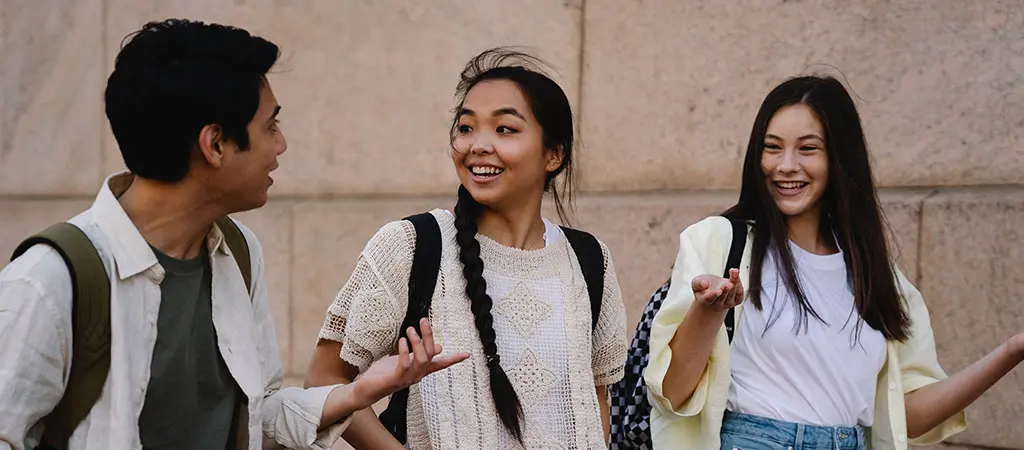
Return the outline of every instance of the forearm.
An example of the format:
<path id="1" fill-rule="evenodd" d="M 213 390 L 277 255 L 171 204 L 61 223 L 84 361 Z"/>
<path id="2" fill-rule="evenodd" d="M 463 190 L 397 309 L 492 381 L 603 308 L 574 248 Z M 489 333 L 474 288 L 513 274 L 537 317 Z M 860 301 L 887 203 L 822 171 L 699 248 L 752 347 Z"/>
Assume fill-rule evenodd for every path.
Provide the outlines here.
<path id="1" fill-rule="evenodd" d="M 673 336 L 669 344 L 672 356 L 662 387 L 665 396 L 671 403 L 673 408 L 677 409 L 691 397 L 702 376 L 714 345 L 714 341 L 724 319 L 726 312 L 706 309 L 695 305 L 689 310 Z"/>
<path id="2" fill-rule="evenodd" d="M 342 436 L 348 444 L 357 450 L 382 449 L 396 449 L 400 450 L 404 448 L 390 433 L 383 425 L 371 407 L 356 412 L 353 416 L 349 427 Z"/>
<path id="3" fill-rule="evenodd" d="M 1022 354 L 1008 343 L 1004 343 L 992 352 L 951 377 L 929 385 L 910 393 L 905 396 L 908 432 L 910 437 L 917 437 L 922 435 L 964 409 L 976 400 L 986 391 L 1022 361 Z"/>
<path id="4" fill-rule="evenodd" d="M 597 397 L 600 408 L 601 418 L 605 443 L 609 443 L 610 437 L 610 405 L 607 390 L 607 386 L 596 386 Z"/>

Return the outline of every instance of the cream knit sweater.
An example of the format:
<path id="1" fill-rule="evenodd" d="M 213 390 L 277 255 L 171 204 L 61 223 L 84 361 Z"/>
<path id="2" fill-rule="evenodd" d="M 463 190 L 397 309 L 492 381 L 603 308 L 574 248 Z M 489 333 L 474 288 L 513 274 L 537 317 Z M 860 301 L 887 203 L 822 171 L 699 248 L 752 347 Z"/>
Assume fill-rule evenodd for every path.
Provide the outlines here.
<path id="1" fill-rule="evenodd" d="M 607 247 L 601 242 L 606 268 L 601 314 L 592 333 L 589 297 L 577 258 L 559 229 L 550 225 L 545 249 L 521 250 L 507 247 L 479 234 L 487 292 L 495 302 L 492 311 L 500 360 L 521 401 L 524 413 L 524 442 L 529 449 L 606 449 L 595 386 L 617 382 L 622 378 L 627 346 L 624 309 L 614 268 Z M 414 449 L 499 449 L 524 448 L 508 435 L 497 416 L 490 391 L 488 371 L 467 295 L 455 237 L 454 219 L 447 211 L 433 210 L 443 235 L 441 265 L 429 317 L 445 354 L 468 350 L 471 359 L 429 376 L 409 390 L 407 447 Z M 408 280 L 415 243 L 415 230 L 409 222 L 395 221 L 382 227 L 363 250 L 353 274 L 330 306 L 319 337 L 343 343 L 340 358 L 364 371 L 371 363 L 394 352 L 408 300 Z"/>

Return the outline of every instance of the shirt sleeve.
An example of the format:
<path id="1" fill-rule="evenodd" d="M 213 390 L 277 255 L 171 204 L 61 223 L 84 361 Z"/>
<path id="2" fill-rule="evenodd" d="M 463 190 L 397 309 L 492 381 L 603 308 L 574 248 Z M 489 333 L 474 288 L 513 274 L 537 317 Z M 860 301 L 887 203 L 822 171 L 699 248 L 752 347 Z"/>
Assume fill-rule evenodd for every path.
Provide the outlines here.
<path id="1" fill-rule="evenodd" d="M 363 372 L 374 362 L 395 352 L 398 338 L 398 330 L 404 319 L 408 303 L 408 280 L 415 248 L 415 230 L 410 223 L 403 221 L 388 223 L 369 241 L 359 258 L 355 269 L 328 309 L 319 337 L 342 343 L 340 357 Z"/>
<path id="2" fill-rule="evenodd" d="M 703 373 L 691 397 L 678 408 L 673 408 L 670 400 L 664 396 L 663 382 L 672 359 L 672 352 L 669 344 L 679 326 L 684 319 L 694 299 L 691 287 L 691 280 L 699 275 L 720 272 L 717 268 L 724 267 L 728 247 L 722 248 L 722 243 L 732 241 L 719 230 L 730 230 L 725 218 L 711 217 L 689 227 L 680 234 L 679 249 L 673 269 L 669 291 L 652 324 L 649 346 L 649 361 L 644 376 L 650 402 L 666 417 L 695 417 L 703 411 L 707 402 L 709 391 L 729 381 L 727 376 L 718 376 L 723 373 L 728 374 L 728 342 L 724 327 L 717 337 Z"/>
<path id="3" fill-rule="evenodd" d="M 70 306 L 72 299 L 70 276 L 62 260 L 55 251 L 44 246 L 36 246 L 8 266 L 0 275 L 0 372 L 0 403 L 3 407 L 3 418 L 0 422 L 0 449 L 30 450 L 38 444 L 43 430 L 39 421 L 55 407 L 62 396 L 70 368 L 72 340 Z"/>
<path id="4" fill-rule="evenodd" d="M 930 316 L 922 296 L 916 287 L 897 268 L 896 273 L 900 290 L 905 300 L 911 324 L 911 334 L 907 342 L 896 344 L 900 365 L 901 380 L 905 395 L 925 386 L 945 379 L 947 376 L 938 361 L 933 331 L 930 324 Z M 928 445 L 937 444 L 951 436 L 965 430 L 967 426 L 965 414 L 962 410 L 923 435 L 911 440 L 912 445 Z"/>
<path id="5" fill-rule="evenodd" d="M 626 330 L 625 310 L 621 292 L 610 251 L 604 243 L 599 241 L 604 258 L 605 270 L 601 311 L 594 331 L 593 342 L 592 367 L 596 386 L 603 386 L 618 382 L 624 376 L 624 367 L 628 345 Z"/>
<path id="6" fill-rule="evenodd" d="M 283 387 L 283 369 L 281 365 L 274 326 L 269 306 L 269 296 L 265 275 L 265 267 L 260 242 L 250 230 L 239 224 L 249 246 L 252 266 L 253 282 L 251 303 L 254 311 L 259 352 L 265 381 L 263 401 L 259 412 L 263 436 L 286 448 L 304 450 L 310 449 L 329 450 L 349 425 L 351 416 L 330 425 L 321 430 L 321 419 L 328 395 L 340 384 L 306 389 L 294 387 Z"/>

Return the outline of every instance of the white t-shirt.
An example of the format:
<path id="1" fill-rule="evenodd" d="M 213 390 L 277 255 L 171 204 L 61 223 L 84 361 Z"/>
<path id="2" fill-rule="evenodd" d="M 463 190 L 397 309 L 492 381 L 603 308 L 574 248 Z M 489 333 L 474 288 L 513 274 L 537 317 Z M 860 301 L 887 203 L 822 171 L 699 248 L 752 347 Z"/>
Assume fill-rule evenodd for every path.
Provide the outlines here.
<path id="1" fill-rule="evenodd" d="M 842 251 L 831 255 L 813 255 L 790 242 L 798 279 L 808 301 L 824 322 L 808 314 L 806 329 L 801 328 L 795 333 L 798 318 L 795 301 L 783 282 L 781 267 L 777 268 L 771 251 L 764 261 L 762 276 L 762 311 L 746 304 L 742 311 L 730 355 L 732 379 L 727 406 L 731 411 L 791 422 L 825 426 L 869 426 L 873 424 L 874 402 L 877 378 L 885 359 L 886 343 L 883 335 L 858 319 Z M 854 340 L 854 330 L 860 326 L 859 342 Z"/>

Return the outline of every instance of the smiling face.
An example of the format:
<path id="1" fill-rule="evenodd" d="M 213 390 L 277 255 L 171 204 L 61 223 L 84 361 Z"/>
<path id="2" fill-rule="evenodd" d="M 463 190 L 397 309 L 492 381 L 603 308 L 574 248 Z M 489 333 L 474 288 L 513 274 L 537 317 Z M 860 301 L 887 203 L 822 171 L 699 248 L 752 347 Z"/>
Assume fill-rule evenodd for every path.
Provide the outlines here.
<path id="1" fill-rule="evenodd" d="M 461 108 L 457 113 L 457 121 L 452 142 L 452 159 L 460 180 L 476 201 L 491 208 L 499 208 L 503 205 L 538 200 L 543 196 L 547 175 L 560 167 L 561 152 L 543 148 L 543 131 L 518 85 L 506 79 L 483 80 L 469 90 Z"/>
<path id="2" fill-rule="evenodd" d="M 824 129 L 816 113 L 807 105 L 798 103 L 780 108 L 773 116 L 767 127 L 761 161 L 761 166 L 769 191 L 779 210 L 787 219 L 819 213 L 821 200 L 828 184 L 828 171 L 829 167 Z"/>

